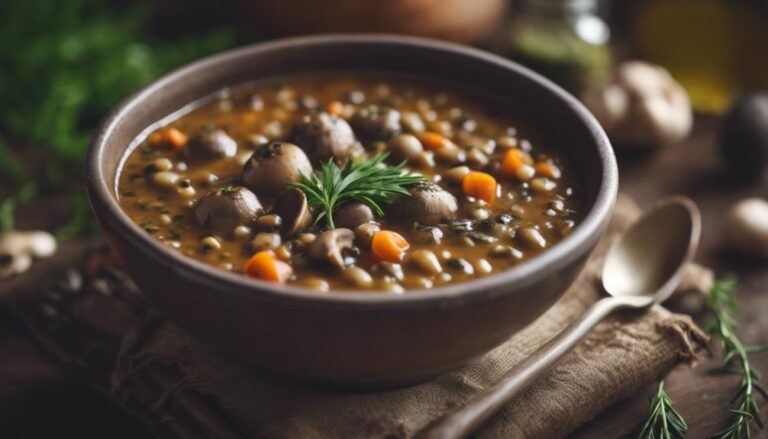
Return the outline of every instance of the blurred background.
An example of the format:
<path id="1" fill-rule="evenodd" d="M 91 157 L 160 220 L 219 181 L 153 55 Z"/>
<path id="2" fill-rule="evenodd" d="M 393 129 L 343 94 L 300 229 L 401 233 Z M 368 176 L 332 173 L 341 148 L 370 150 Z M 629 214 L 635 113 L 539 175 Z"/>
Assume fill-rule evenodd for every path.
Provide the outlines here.
<path id="1" fill-rule="evenodd" d="M 739 196 L 760 194 L 764 199 L 766 186 L 759 182 L 768 161 L 768 100 L 762 92 L 768 91 L 768 2 L 761 0 L 233 0 L 0 0 L 0 233 L 18 229 L 48 230 L 69 243 L 99 237 L 81 183 L 84 153 L 96 124 L 118 102 L 155 78 L 194 59 L 237 46 L 290 35 L 335 32 L 384 32 L 416 35 L 454 41 L 487 49 L 537 70 L 581 98 L 607 128 L 622 165 L 622 183 L 634 184 L 632 193 L 647 205 L 658 196 L 659 188 L 642 184 L 653 175 L 666 175 L 655 186 L 676 183 L 675 190 L 696 193 L 703 209 L 717 216 Z M 0 405 L 0 437 L 44 437 L 55 431 L 62 437 L 138 437 L 144 430 L 93 392 L 66 378 L 64 372 L 46 363 L 15 334 L 22 333 L 0 313 L 0 379 Z M 693 157 L 701 143 L 710 151 L 704 158 Z M 672 176 L 680 166 L 688 166 L 685 179 Z M 687 140 L 688 146 L 672 154 L 665 153 Z M 0 297 L 9 281 L 0 278 Z M 636 168 L 626 166 L 627 161 L 645 163 Z M 705 225 L 715 222 L 705 216 Z"/>
<path id="2" fill-rule="evenodd" d="M 471 44 L 510 57 L 546 75 L 578 95 L 611 81 L 611 71 L 625 59 L 641 59 L 663 66 L 685 89 L 696 112 L 703 114 L 722 114 L 737 96 L 749 91 L 768 89 L 768 58 L 764 42 L 768 40 L 768 3 L 758 0 L 395 0 L 383 2 L 352 0 L 274 0 L 161 0 L 157 1 L 39 0 L 12 0 L 0 2 L 0 227 L 5 231 L 14 228 L 14 212 L 34 208 L 34 201 L 46 197 L 46 208 L 57 207 L 46 216 L 28 215 L 33 221 L 25 227 L 55 229 L 60 237 L 94 233 L 87 204 L 79 189 L 82 157 L 95 124 L 120 100 L 156 77 L 193 59 L 232 47 L 287 35 L 330 32 L 386 32 L 419 35 Z M 663 143 L 661 139 L 629 139 L 628 143 Z"/>

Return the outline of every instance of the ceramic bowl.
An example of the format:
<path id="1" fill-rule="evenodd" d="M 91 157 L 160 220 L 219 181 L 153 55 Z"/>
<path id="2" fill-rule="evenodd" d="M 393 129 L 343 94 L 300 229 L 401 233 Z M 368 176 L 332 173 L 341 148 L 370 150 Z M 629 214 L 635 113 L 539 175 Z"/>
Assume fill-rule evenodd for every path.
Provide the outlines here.
<path id="1" fill-rule="evenodd" d="M 382 387 L 414 382 L 462 365 L 497 346 L 546 311 L 570 285 L 605 229 L 617 195 L 617 165 L 607 137 L 595 119 L 578 101 L 548 80 L 506 59 L 466 46 L 410 37 L 378 35 L 325 35 L 280 40 L 244 47 L 197 61 L 158 79 L 123 102 L 103 121 L 87 154 L 86 181 L 89 198 L 108 242 L 148 299 L 170 320 L 220 351 L 259 366 L 291 376 L 345 386 Z M 323 294 L 285 285 L 277 285 L 247 278 L 206 265 L 167 248 L 132 222 L 119 206 L 116 197 L 116 178 L 128 150 L 148 127 L 190 103 L 227 87 L 267 77 L 322 71 L 391 71 L 468 86 L 524 109 L 526 118 L 546 134 L 549 144 L 565 146 L 561 150 L 577 174 L 583 197 L 583 218 L 570 235 L 540 255 L 507 271 L 471 281 L 402 294 L 362 292 L 334 292 Z"/>

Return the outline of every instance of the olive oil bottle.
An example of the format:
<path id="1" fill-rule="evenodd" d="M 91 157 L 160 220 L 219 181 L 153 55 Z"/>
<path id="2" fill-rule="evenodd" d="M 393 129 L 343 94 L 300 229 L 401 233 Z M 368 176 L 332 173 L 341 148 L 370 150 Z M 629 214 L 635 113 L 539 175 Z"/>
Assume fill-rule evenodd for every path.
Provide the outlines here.
<path id="1" fill-rule="evenodd" d="M 631 34 L 633 46 L 641 56 L 666 67 L 679 82 L 686 88 L 697 111 L 708 113 L 722 113 L 736 96 L 748 90 L 768 89 L 768 2 L 753 0 L 651 0 L 637 3 L 634 9 Z"/>

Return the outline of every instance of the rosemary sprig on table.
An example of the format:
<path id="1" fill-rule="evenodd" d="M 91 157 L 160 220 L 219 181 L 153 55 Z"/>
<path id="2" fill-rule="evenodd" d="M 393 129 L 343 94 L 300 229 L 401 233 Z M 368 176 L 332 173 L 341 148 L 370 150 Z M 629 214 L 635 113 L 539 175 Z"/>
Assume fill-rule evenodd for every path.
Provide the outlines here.
<path id="1" fill-rule="evenodd" d="M 311 176 L 302 175 L 302 181 L 290 185 L 303 191 L 307 197 L 310 206 L 319 206 L 322 210 L 315 220 L 319 222 L 324 218 L 328 229 L 335 228 L 333 213 L 339 207 L 348 202 L 362 202 L 369 206 L 379 216 L 383 215 L 381 205 L 391 203 L 395 195 L 410 195 L 406 187 L 424 180 L 423 176 L 407 174 L 403 170 L 405 162 L 390 167 L 383 163 L 389 154 L 383 153 L 367 159 L 359 160 L 351 160 L 342 168 L 330 160 L 321 166 L 321 169 Z"/>
<path id="2" fill-rule="evenodd" d="M 741 375 L 740 385 L 733 401 L 737 403 L 737 409 L 732 409 L 733 417 L 729 426 L 713 437 L 719 439 L 745 439 L 750 437 L 750 424 L 753 420 L 762 428 L 763 424 L 756 398 L 758 392 L 768 401 L 768 393 L 759 382 L 760 378 L 749 361 L 748 354 L 761 349 L 760 347 L 744 345 L 736 334 L 737 326 L 730 313 L 737 309 L 737 305 L 733 297 L 733 292 L 738 284 L 735 276 L 728 276 L 714 283 L 705 304 L 714 315 L 714 319 L 706 328 L 715 341 L 719 343 L 723 351 L 723 366 L 732 372 Z"/>
<path id="3" fill-rule="evenodd" d="M 678 411 L 674 407 L 672 401 L 664 389 L 664 382 L 662 381 L 659 385 L 658 389 L 651 401 L 650 409 L 648 417 L 641 431 L 638 436 L 638 439 L 652 439 L 659 438 L 661 439 L 684 438 L 684 434 L 688 427 L 685 421 Z"/>

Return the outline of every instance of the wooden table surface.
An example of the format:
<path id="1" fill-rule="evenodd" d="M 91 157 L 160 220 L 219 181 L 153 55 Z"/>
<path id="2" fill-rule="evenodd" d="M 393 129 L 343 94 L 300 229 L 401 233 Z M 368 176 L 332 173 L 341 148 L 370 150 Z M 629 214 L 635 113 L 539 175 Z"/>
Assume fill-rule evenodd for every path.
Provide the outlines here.
<path id="1" fill-rule="evenodd" d="M 633 157 L 629 159 L 620 155 L 620 186 L 622 191 L 632 196 L 644 207 L 649 207 L 664 195 L 683 194 L 695 200 L 701 209 L 703 222 L 703 233 L 697 260 L 721 273 L 732 272 L 737 273 L 741 282 L 737 297 L 741 307 L 739 318 L 742 340 L 749 344 L 768 344 L 768 264 L 735 256 L 722 249 L 721 234 L 722 220 L 729 207 L 739 199 L 750 196 L 768 197 L 768 178 L 752 185 L 738 185 L 731 182 L 724 173 L 718 158 L 718 143 L 719 121 L 713 118 L 697 118 L 693 135 L 683 144 L 669 148 L 647 157 Z M 737 377 L 714 373 L 718 363 L 709 359 L 694 369 L 678 368 L 665 378 L 666 387 L 676 406 L 689 423 L 689 438 L 706 438 L 720 431 L 727 425 L 728 415 L 726 410 L 737 386 Z M 575 433 L 574 438 L 623 437 L 637 431 L 638 422 L 647 412 L 650 398 L 657 386 L 651 386 L 641 394 L 610 409 Z M 768 378 L 768 351 L 752 355 L 756 369 Z M 706 321 L 707 315 L 700 315 L 698 308 L 681 310 L 691 313 L 700 324 Z M 754 438 L 768 438 L 768 428 L 754 431 Z M 764 418 L 768 420 L 768 401 L 761 405 Z"/>
<path id="2" fill-rule="evenodd" d="M 742 308 L 739 318 L 743 340 L 751 344 L 768 344 L 768 265 L 735 256 L 722 251 L 719 237 L 722 218 L 730 205 L 741 198 L 755 195 L 768 196 L 768 179 L 748 186 L 735 185 L 725 177 L 717 158 L 716 143 L 719 121 L 713 118 L 698 118 L 693 135 L 684 143 L 643 157 L 620 153 L 622 191 L 632 196 L 646 208 L 667 194 L 684 194 L 694 199 L 702 209 L 704 228 L 698 260 L 720 272 L 733 271 L 740 275 L 741 285 L 737 296 Z M 82 385 L 79 378 L 59 367 L 30 341 L 22 328 L 0 306 L 0 437 L 143 437 L 148 435 L 145 429 L 101 396 Z M 735 389 L 737 377 L 712 373 L 717 363 L 709 359 L 695 369 L 679 368 L 666 377 L 667 390 L 690 425 L 688 438 L 705 438 L 727 425 L 729 401 Z M 627 437 L 636 432 L 648 408 L 649 398 L 656 386 L 650 386 L 645 391 L 613 407 L 573 434 L 574 439 Z M 38 266 L 33 274 L 0 285 L 0 301 L 12 288 L 18 291 L 35 282 L 50 267 Z M 48 219 L 35 208 L 22 213 L 22 223 L 29 227 L 43 226 Z M 768 352 L 753 354 L 753 361 L 758 371 L 768 377 Z M 689 312 L 701 323 L 707 319 L 697 307 L 683 304 L 683 311 Z M 755 430 L 754 438 L 768 438 L 767 430 Z M 761 405 L 764 417 L 768 419 L 768 402 Z M 67 251 L 75 251 L 68 245 Z"/>

